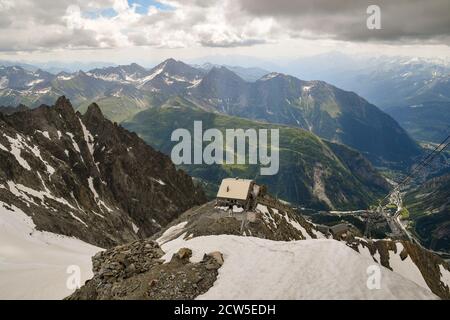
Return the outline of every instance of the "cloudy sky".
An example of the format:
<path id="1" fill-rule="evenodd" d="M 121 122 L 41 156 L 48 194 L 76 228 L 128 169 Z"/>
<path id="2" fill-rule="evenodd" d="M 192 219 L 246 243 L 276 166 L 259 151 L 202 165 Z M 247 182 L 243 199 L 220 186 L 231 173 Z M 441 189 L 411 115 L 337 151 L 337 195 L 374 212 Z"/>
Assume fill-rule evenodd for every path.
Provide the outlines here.
<path id="1" fill-rule="evenodd" d="M 0 0 L 0 59 L 42 61 L 50 60 L 71 61 L 109 61 L 119 63 L 138 62 L 150 64 L 168 57 L 191 60 L 199 57 L 221 55 L 251 56 L 263 59 L 283 59 L 334 51 L 358 53 L 443 57 L 450 57 L 450 0 L 375 0 L 371 1 L 359 0 L 201 0 Z M 381 10 L 381 30 L 368 30 L 366 23 L 368 17 L 367 8 L 370 4 L 377 4 Z"/>

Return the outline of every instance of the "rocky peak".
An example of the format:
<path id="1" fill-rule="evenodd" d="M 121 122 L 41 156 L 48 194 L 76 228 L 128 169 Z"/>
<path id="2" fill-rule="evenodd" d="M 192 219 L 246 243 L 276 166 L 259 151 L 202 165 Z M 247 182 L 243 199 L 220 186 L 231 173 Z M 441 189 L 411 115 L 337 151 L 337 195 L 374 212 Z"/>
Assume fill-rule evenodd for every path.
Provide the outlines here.
<path id="1" fill-rule="evenodd" d="M 179 62 L 173 58 L 169 58 L 167 59 L 160 64 L 163 65 L 167 67 L 170 67 L 175 66 L 180 64 L 182 62 Z"/>
<path id="2" fill-rule="evenodd" d="M 71 103 L 68 98 L 64 97 L 66 96 L 60 96 L 55 103 L 54 108 L 49 108 L 53 110 L 47 110 L 51 113 L 55 112 L 60 115 L 60 119 L 63 121 L 68 121 L 72 123 L 74 123 L 76 119 L 76 115 Z M 37 110 L 40 108 L 36 109 Z"/>
<path id="3" fill-rule="evenodd" d="M 222 67 L 213 67 L 203 78 L 200 84 L 193 89 L 194 96 L 222 99 L 237 99 L 248 87 L 248 83 L 233 72 L 225 67 L 221 66 Z"/>
<path id="4" fill-rule="evenodd" d="M 89 119 L 89 121 L 97 121 L 97 122 L 105 120 L 105 118 L 100 108 L 96 103 L 91 103 L 93 104 L 89 105 L 87 110 L 84 116 L 85 119 Z"/>
<path id="5" fill-rule="evenodd" d="M 58 98 L 54 105 L 55 109 L 60 110 L 64 110 L 69 111 L 69 110 L 73 111 L 73 108 L 69 100 L 64 96 L 62 96 Z"/>

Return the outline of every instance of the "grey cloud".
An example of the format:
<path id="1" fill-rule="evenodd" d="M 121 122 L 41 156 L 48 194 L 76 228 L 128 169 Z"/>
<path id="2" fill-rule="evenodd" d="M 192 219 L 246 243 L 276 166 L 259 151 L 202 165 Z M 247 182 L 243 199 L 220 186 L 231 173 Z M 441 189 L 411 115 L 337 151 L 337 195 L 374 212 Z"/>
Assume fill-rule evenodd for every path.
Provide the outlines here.
<path id="1" fill-rule="evenodd" d="M 64 22 L 62 18 L 66 12 L 67 8 L 72 5 L 76 5 L 85 10 L 91 10 L 112 5 L 113 0 L 99 0 L 95 1 L 77 0 L 60 0 L 56 1 L 52 0 L 18 0 L 13 2 L 13 6 L 0 12 L 0 18 L 3 19 L 7 17 L 13 17 L 19 21 L 23 19 L 29 22 L 33 22 L 40 25 L 50 25 L 57 24 L 64 25 Z"/>
<path id="2" fill-rule="evenodd" d="M 57 32 L 38 32 L 32 37 L 27 37 L 27 31 L 21 30 L 16 30 L 15 37 L 9 37 L 6 35 L 0 35 L 0 51 L 30 51 L 41 50 L 41 51 L 64 48 L 98 48 L 101 42 L 96 39 L 95 34 L 86 30 L 67 30 L 61 29 Z M 27 41 L 23 41 L 22 39 L 27 39 Z"/>
<path id="3" fill-rule="evenodd" d="M 207 47 L 236 47 L 249 46 L 276 41 L 281 38 L 333 39 L 362 42 L 375 41 L 403 43 L 439 43 L 450 44 L 450 0 L 436 0 L 432 1 L 416 0 L 265 0 L 175 0 L 160 1 L 173 6 L 174 10 L 162 11 L 152 15 L 143 15 L 138 19 L 131 19 L 119 31 L 109 32 L 108 28 L 93 28 L 89 31 L 82 28 L 70 30 L 63 18 L 69 5 L 78 5 L 83 12 L 112 7 L 113 0 L 17 0 L 13 6 L 0 11 L 0 51 L 24 51 L 60 48 L 84 48 L 117 47 L 123 44 L 137 46 L 169 46 L 198 44 Z M 382 30 L 367 30 L 366 25 L 367 15 L 366 11 L 368 4 L 378 4 L 381 8 Z M 259 18 L 272 18 L 277 22 L 268 29 L 262 26 Z M 217 23 L 219 27 L 215 28 L 216 13 L 220 13 Z M 257 22 L 254 28 L 253 21 Z"/>
<path id="4" fill-rule="evenodd" d="M 427 1 L 419 0 L 378 0 L 374 1 L 362 0 L 347 0 L 343 1 L 321 0 L 310 1 L 304 0 L 279 0 L 275 1 L 267 0 L 238 0 L 242 13 L 254 16 L 273 17 L 287 28 L 287 31 L 295 35 L 306 32 L 320 37 L 324 36 L 336 39 L 354 41 L 412 41 L 418 40 L 435 41 L 449 41 L 450 35 L 450 0 L 442 0 Z M 370 30 L 366 28 L 367 7 L 373 4 L 380 6 L 382 30 Z"/>

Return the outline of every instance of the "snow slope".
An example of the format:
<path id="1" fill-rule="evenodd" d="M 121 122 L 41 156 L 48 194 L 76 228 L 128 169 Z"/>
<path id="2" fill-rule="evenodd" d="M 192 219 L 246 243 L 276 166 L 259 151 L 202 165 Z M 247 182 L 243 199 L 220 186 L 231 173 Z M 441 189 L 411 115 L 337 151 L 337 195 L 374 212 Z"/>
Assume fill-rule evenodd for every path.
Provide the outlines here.
<path id="1" fill-rule="evenodd" d="M 213 287 L 198 299 L 384 299 L 433 299 L 437 298 L 430 290 L 426 289 L 390 270 L 380 266 L 382 276 L 380 289 L 369 290 L 366 284 L 368 279 L 367 268 L 373 265 L 378 265 L 372 259 L 353 250 L 341 242 L 326 239 L 294 241 L 290 242 L 273 241 L 257 238 L 226 235 L 199 237 L 184 241 L 182 237 L 161 245 L 166 254 L 163 258 L 167 261 L 181 248 L 186 247 L 193 251 L 192 262 L 200 262 L 205 253 L 220 251 L 224 257 L 224 265 L 220 268 L 217 280 Z"/>
<path id="2" fill-rule="evenodd" d="M 92 270 L 91 257 L 102 249 L 91 245 L 77 239 L 46 232 L 36 231 L 32 219 L 16 207 L 10 207 L 0 201 L 0 299 L 61 299 L 71 294 L 74 290 L 68 289 L 66 284 L 70 276 L 67 272 L 69 266 L 79 266 L 81 273 L 81 286 L 88 279 L 92 278 Z"/>

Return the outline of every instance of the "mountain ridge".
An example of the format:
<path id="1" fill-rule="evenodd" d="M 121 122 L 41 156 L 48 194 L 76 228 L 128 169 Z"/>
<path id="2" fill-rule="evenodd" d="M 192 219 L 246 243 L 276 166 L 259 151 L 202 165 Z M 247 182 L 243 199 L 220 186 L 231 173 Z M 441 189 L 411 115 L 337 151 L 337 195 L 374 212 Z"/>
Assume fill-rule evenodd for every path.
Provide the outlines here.
<path id="1" fill-rule="evenodd" d="M 97 105 L 91 105 L 84 115 L 75 112 L 69 100 L 61 96 L 53 107 L 45 106 L 9 115 L 1 115 L 0 155 L 1 159 L 0 182 L 1 188 L 0 201 L 9 207 L 14 206 L 31 216 L 38 229 L 76 237 L 92 244 L 106 247 L 153 234 L 177 215 L 193 205 L 204 201 L 203 194 L 185 173 L 176 169 L 168 157 L 154 150 L 133 134 L 105 119 Z M 142 175 L 135 172 L 137 167 L 147 175 Z"/>
<path id="2" fill-rule="evenodd" d="M 121 122 L 131 119 L 135 114 L 147 109 L 161 106 L 174 97 L 179 96 L 208 111 L 222 113 L 257 120 L 303 128 L 329 140 L 343 143 L 362 152 L 376 165 L 407 167 L 413 159 L 421 154 L 421 150 L 400 126 L 389 116 L 354 93 L 345 91 L 321 81 L 304 81 L 288 75 L 277 73 L 270 73 L 253 82 L 246 81 L 224 66 L 200 69 L 173 59 L 169 59 L 147 71 L 137 65 L 113 67 L 51 78 L 41 77 L 29 71 L 24 73 L 28 79 L 27 85 L 9 87 L 9 68 L 0 69 L 0 75 L 3 84 L 0 93 L 0 104 L 9 105 L 16 105 L 20 103 L 31 106 L 50 102 L 58 96 L 64 94 L 71 98 L 81 111 L 85 111 L 90 102 L 97 102 L 106 116 L 114 121 Z M 40 81 L 37 85 L 28 85 L 34 81 Z"/>

